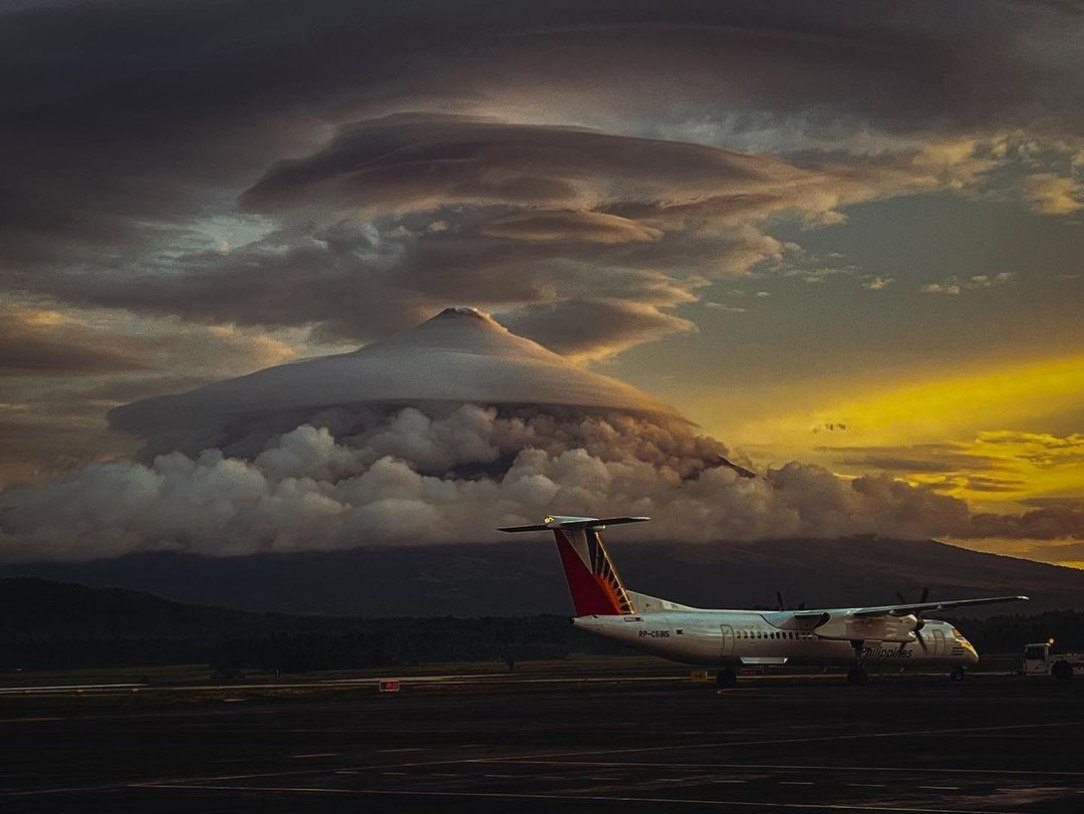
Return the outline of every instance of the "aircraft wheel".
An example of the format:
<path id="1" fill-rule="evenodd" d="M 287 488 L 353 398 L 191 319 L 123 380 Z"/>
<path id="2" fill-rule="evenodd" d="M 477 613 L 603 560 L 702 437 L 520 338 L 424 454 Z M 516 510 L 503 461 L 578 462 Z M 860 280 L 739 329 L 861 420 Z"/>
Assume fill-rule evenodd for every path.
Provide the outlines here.
<path id="1" fill-rule="evenodd" d="M 950 679 L 953 681 L 963 681 L 965 677 L 965 673 L 963 669 L 959 667 L 953 669 L 950 673 Z"/>
<path id="2" fill-rule="evenodd" d="M 718 671 L 716 678 L 716 685 L 721 688 L 732 687 L 737 685 L 737 675 L 731 669 L 726 669 Z"/>
<path id="3" fill-rule="evenodd" d="M 1051 673 L 1055 679 L 1067 680 L 1073 677 L 1073 666 L 1065 661 L 1058 661 L 1051 667 Z"/>
<path id="4" fill-rule="evenodd" d="M 859 667 L 854 667 L 849 670 L 847 674 L 847 683 L 850 685 L 862 685 L 868 683 L 868 675 L 865 670 Z"/>

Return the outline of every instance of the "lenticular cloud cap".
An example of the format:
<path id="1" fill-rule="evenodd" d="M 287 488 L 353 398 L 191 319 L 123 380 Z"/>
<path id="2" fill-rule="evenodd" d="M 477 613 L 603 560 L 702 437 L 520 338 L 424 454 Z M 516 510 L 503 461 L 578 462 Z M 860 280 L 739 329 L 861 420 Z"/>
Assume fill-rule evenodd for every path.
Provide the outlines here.
<path id="1" fill-rule="evenodd" d="M 592 372 L 526 338 L 512 334 L 489 315 L 472 308 L 449 308 L 422 324 L 353 352 L 288 363 L 230 380 L 213 383 L 185 393 L 150 398 L 115 409 L 108 415 L 113 426 L 142 436 L 216 419 L 352 405 L 406 405 L 435 402 L 556 406 L 611 409 L 644 414 L 678 415 L 671 407 L 626 383 Z"/>

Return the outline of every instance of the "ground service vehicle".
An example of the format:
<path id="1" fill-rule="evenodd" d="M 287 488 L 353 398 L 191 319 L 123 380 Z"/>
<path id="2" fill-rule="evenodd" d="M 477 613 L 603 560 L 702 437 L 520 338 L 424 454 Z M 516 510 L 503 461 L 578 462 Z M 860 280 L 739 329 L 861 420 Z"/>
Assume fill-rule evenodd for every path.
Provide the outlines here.
<path id="1" fill-rule="evenodd" d="M 867 681 L 866 665 L 872 662 L 946 667 L 954 681 L 964 678 L 964 668 L 979 661 L 977 652 L 960 631 L 948 622 L 923 618 L 926 612 L 1028 599 L 1020 595 L 859 607 L 766 611 L 738 609 L 704 609 L 691 607 L 626 589 L 598 533 L 604 526 L 647 521 L 646 517 L 595 518 L 550 516 L 541 524 L 500 529 L 507 532 L 553 531 L 575 610 L 574 626 L 666 659 L 693 665 L 718 667 L 717 683 L 721 686 L 733 685 L 742 669 L 758 669 L 789 664 L 849 666 L 848 683 L 861 684 Z"/>
<path id="2" fill-rule="evenodd" d="M 1084 653 L 1052 653 L 1053 639 L 1047 642 L 1029 644 L 1025 646 L 1021 673 L 1025 676 L 1052 676 L 1058 679 L 1070 679 L 1076 671 L 1084 674 Z"/>

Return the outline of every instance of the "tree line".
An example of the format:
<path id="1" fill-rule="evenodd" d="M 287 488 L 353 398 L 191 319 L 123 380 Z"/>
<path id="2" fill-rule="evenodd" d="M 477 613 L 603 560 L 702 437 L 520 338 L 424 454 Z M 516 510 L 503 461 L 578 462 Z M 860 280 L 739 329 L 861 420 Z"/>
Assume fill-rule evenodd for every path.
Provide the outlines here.
<path id="1" fill-rule="evenodd" d="M 617 654 L 631 652 L 615 644 L 591 637 L 572 627 L 566 616 L 548 615 L 521 617 L 460 618 L 339 619 L 296 617 L 274 614 L 250 614 L 249 624 L 240 624 L 236 615 L 220 628 L 209 624 L 167 635 L 153 635 L 143 624 L 136 633 L 109 633 L 98 629 L 66 635 L 52 627 L 48 634 L 5 629 L 0 653 L 0 670 L 67 669 L 205 663 L 218 670 L 254 669 L 294 673 L 319 670 L 375 668 L 438 662 L 502 661 L 511 666 L 520 661 L 563 658 L 573 653 Z M 1019 653 L 1025 644 L 1054 638 L 1056 650 L 1084 650 L 1084 612 L 1054 611 L 1032 616 L 1011 615 L 955 620 L 958 626 L 981 653 Z"/>

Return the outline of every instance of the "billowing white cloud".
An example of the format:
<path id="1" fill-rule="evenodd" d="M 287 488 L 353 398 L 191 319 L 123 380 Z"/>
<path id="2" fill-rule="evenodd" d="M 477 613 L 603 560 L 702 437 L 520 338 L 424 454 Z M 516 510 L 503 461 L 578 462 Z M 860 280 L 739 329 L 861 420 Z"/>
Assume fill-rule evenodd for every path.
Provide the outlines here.
<path id="1" fill-rule="evenodd" d="M 336 437 L 328 428 L 306 423 L 273 438 L 254 457 L 230 457 L 213 448 L 192 456 L 173 451 L 146 461 L 97 462 L 42 487 L 10 489 L 0 494 L 0 558 L 10 561 L 99 558 L 136 551 L 170 549 L 221 557 L 271 551 L 342 549 L 363 545 L 494 540 L 497 526 L 535 521 L 546 513 L 651 515 L 656 521 L 640 531 L 647 539 L 703 541 L 803 536 L 826 537 L 867 533 L 906 537 L 1034 536 L 1080 538 L 1078 514 L 1044 508 L 1023 516 L 970 515 L 964 502 L 884 476 L 843 479 L 818 466 L 790 463 L 761 477 L 744 477 L 724 462 L 725 446 L 692 431 L 687 424 L 640 416 L 484 408 L 469 404 L 436 413 L 409 407 L 391 413 L 358 434 Z"/>

